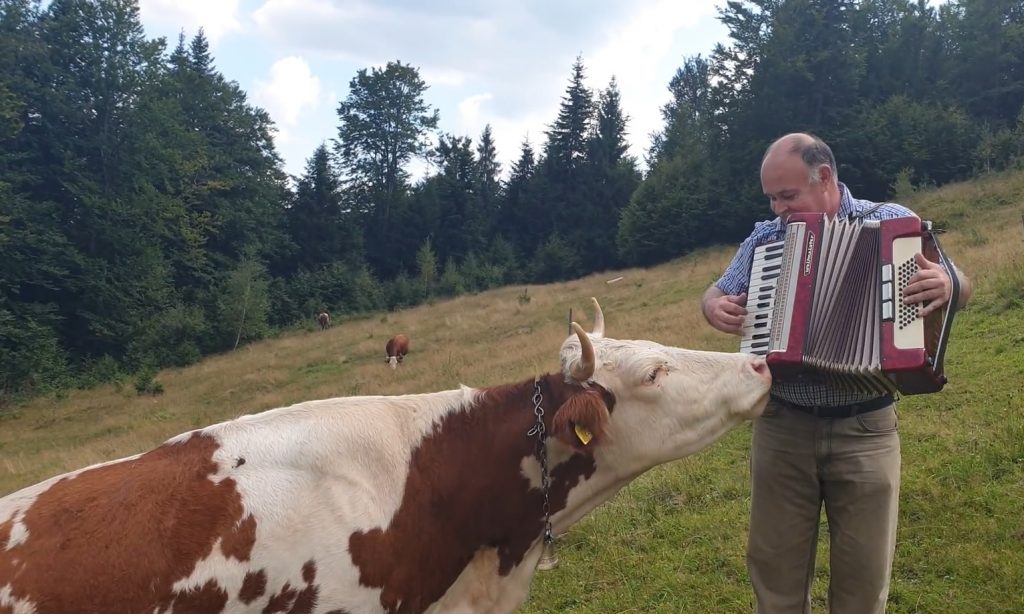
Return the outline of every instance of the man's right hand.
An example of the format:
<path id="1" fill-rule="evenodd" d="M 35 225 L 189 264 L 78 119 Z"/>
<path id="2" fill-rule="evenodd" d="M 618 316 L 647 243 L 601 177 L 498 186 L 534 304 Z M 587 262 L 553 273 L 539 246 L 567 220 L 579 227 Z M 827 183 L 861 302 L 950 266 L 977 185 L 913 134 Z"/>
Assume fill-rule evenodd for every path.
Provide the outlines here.
<path id="1" fill-rule="evenodd" d="M 703 300 L 703 313 L 706 319 L 714 328 L 727 333 L 739 335 L 742 333 L 742 327 L 747 311 L 745 307 L 747 297 L 746 293 L 738 295 L 726 295 L 713 285 L 706 294 Z"/>

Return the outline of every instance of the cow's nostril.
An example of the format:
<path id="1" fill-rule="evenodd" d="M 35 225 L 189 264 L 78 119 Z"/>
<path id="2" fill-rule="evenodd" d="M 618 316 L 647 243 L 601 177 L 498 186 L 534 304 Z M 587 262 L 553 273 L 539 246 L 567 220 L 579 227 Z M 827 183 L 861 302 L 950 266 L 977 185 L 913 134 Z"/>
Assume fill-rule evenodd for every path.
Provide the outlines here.
<path id="1" fill-rule="evenodd" d="M 751 366 L 755 373 L 756 373 L 762 377 L 770 379 L 771 376 L 770 371 L 765 360 L 762 358 L 756 358 L 751 362 Z"/>

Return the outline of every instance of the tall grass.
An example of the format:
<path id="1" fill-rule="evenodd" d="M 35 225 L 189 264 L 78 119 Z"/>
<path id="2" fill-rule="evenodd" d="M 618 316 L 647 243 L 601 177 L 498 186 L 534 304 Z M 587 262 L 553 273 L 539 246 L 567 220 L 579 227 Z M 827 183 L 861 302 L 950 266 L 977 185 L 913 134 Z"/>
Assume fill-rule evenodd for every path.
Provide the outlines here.
<path id="1" fill-rule="evenodd" d="M 149 449 L 176 433 L 244 414 L 314 398 L 363 394 L 400 394 L 515 381 L 558 369 L 557 351 L 567 332 L 567 309 L 585 326 L 590 320 L 588 296 L 597 296 L 605 309 L 610 337 L 645 338 L 692 348 L 732 351 L 737 340 L 711 330 L 699 315 L 700 294 L 726 266 L 733 248 L 706 249 L 659 267 L 604 273 L 562 284 L 508 288 L 344 323 L 324 332 L 305 332 L 257 343 L 183 369 L 163 370 L 155 378 L 165 392 L 158 396 L 139 396 L 129 387 L 110 386 L 27 402 L 0 416 L 0 494 L 68 470 Z M 977 284 L 973 304 L 959 315 L 946 361 L 950 384 L 940 394 L 906 398 L 899 403 L 904 463 L 899 533 L 890 612 L 1023 612 L 1024 608 L 1024 271 L 1024 174 L 1001 174 L 941 189 L 915 192 L 908 205 L 949 229 L 942 244 Z M 753 607 L 744 561 L 749 489 L 748 457 L 750 428 L 744 425 L 702 454 L 651 470 L 578 525 L 559 542 L 561 567 L 537 576 L 526 612 L 751 612 Z M 404 365 L 394 372 L 384 365 L 384 342 L 398 331 L 410 335 L 413 347 Z M 827 526 L 823 524 L 817 578 L 813 591 L 815 609 L 823 609 L 827 576 Z"/>

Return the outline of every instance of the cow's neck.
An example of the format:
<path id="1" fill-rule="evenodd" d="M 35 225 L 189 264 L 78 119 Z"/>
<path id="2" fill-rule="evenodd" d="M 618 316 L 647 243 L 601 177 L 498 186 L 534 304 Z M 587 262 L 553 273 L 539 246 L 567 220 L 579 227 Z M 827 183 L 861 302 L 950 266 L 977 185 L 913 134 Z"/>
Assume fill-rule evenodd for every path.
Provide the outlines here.
<path id="1" fill-rule="evenodd" d="M 497 555 L 498 574 L 505 575 L 518 566 L 543 532 L 543 496 L 539 477 L 535 438 L 527 435 L 535 421 L 533 397 L 534 379 L 480 391 L 473 406 L 447 413 L 412 451 L 402 502 L 387 527 L 357 532 L 350 538 L 349 547 L 354 563 L 359 567 L 361 584 L 383 588 L 382 601 L 408 602 L 411 598 L 426 605 L 438 599 L 479 551 L 493 548 Z M 549 500 L 553 515 L 565 507 L 573 487 L 593 474 L 596 465 L 590 455 L 577 454 L 551 462 Z M 546 375 L 541 380 L 545 424 L 547 428 L 559 406 L 578 389 L 564 383 L 560 374 Z M 401 584 L 407 572 L 420 578 L 420 589 L 413 594 Z"/>

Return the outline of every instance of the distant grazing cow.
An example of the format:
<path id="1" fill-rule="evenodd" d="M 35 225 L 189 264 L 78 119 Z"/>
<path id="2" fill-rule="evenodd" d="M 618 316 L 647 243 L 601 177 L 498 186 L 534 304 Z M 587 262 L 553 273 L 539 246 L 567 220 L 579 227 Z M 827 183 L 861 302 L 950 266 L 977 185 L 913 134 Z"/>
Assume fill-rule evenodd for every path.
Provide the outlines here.
<path id="1" fill-rule="evenodd" d="M 325 310 L 321 310 L 317 316 L 317 321 L 319 324 L 321 330 L 325 330 L 330 327 L 331 321 L 329 313 Z"/>
<path id="2" fill-rule="evenodd" d="M 409 350 L 409 340 L 407 336 L 403 334 L 398 334 L 389 339 L 386 345 L 386 361 L 392 369 L 396 369 L 403 361 L 405 356 Z"/>
<path id="3" fill-rule="evenodd" d="M 524 602 L 543 546 L 548 505 L 552 534 L 560 534 L 644 471 L 703 449 L 743 420 L 759 415 L 767 400 L 771 379 L 763 358 L 747 355 L 691 351 L 649 342 L 605 339 L 600 311 L 589 336 L 577 325 L 560 350 L 561 371 L 504 385 L 414 395 L 339 398 L 306 402 L 232 420 L 176 436 L 152 451 L 58 476 L 0 499 L 0 613 L 323 612 L 375 613 L 512 612 Z"/>

